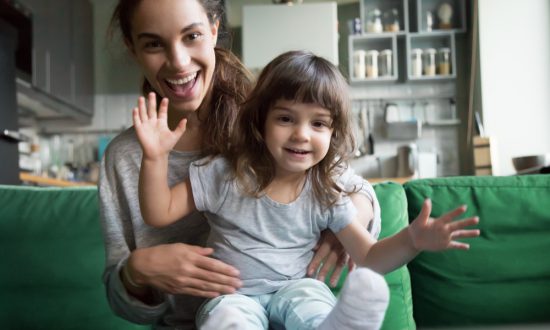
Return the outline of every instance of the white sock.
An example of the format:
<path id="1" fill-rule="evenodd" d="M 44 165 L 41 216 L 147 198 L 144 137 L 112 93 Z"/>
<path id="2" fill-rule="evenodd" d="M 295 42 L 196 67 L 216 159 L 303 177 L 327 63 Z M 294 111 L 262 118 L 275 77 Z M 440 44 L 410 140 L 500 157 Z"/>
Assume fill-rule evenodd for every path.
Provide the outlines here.
<path id="1" fill-rule="evenodd" d="M 384 277 L 373 271 L 367 268 L 358 268 L 349 274 L 339 297 L 337 304 L 319 327 L 318 330 L 350 330 L 354 329 L 369 330 L 377 330 L 381 327 L 389 301 L 389 289 Z"/>
<path id="2" fill-rule="evenodd" d="M 219 306 L 215 308 L 213 312 L 209 315 L 205 323 L 199 328 L 202 330 L 240 330 L 247 322 L 240 312 L 237 308 L 230 305 L 224 306 Z"/>

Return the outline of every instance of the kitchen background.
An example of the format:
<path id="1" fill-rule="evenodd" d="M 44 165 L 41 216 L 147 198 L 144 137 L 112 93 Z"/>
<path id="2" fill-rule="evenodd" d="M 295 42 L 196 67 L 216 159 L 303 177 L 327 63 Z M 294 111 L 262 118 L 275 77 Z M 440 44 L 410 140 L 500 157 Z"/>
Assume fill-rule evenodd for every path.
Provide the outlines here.
<path id="1" fill-rule="evenodd" d="M 367 178 L 395 178 L 467 175 L 476 173 L 470 134 L 478 135 L 473 114 L 478 113 L 485 135 L 490 137 L 491 157 L 485 164 L 495 176 L 516 174 L 511 159 L 516 156 L 550 153 L 550 3 L 546 0 L 477 0 L 477 21 L 474 0 L 414 0 L 304 1 L 293 6 L 274 4 L 269 0 L 226 0 L 227 18 L 233 37 L 232 48 L 252 70 L 256 71 L 276 54 L 289 48 L 309 48 L 339 64 L 342 71 L 349 78 L 356 121 L 356 132 L 360 147 L 352 165 Z M 1 24 L 0 91 L 0 133 L 14 133 L 0 139 L 0 183 L 18 183 L 20 171 L 25 182 L 38 182 L 33 175 L 58 179 L 55 184 L 68 181 L 97 181 L 97 162 L 111 137 L 131 125 L 131 110 L 138 96 L 140 75 L 118 39 L 107 41 L 106 30 L 115 0 L 0 0 L 1 20 L 12 25 Z M 414 64 L 417 49 L 429 55 L 433 47 L 436 66 L 440 55 L 448 52 L 448 66 L 418 71 Z M 420 70 L 431 56 L 420 57 Z M 373 71 L 373 58 L 378 59 L 377 72 Z M 389 53 L 390 71 L 385 60 Z"/>

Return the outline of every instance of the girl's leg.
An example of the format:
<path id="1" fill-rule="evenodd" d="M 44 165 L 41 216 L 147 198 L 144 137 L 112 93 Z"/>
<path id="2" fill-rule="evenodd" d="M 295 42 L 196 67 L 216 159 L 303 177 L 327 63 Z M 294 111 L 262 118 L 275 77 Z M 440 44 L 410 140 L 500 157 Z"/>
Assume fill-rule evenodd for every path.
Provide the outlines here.
<path id="1" fill-rule="evenodd" d="M 369 330 L 377 330 L 381 327 L 389 301 L 389 290 L 386 281 L 382 276 L 367 268 L 358 268 L 350 273 L 340 295 L 338 302 L 331 313 L 327 317 L 325 321 L 319 326 L 318 330 L 331 330 L 335 329 L 346 330 L 356 329 Z"/>
<path id="2" fill-rule="evenodd" d="M 196 317 L 196 324 L 198 329 L 205 330 L 267 330 L 269 325 L 266 310 L 255 300 L 244 295 L 236 294 L 231 294 L 218 297 L 205 302 L 200 308 Z"/>
<path id="3" fill-rule="evenodd" d="M 316 329 L 330 313 L 336 303 L 336 299 L 331 291 L 323 282 L 313 279 L 306 278 L 292 283 L 282 288 L 273 295 L 267 307 L 269 317 L 270 325 L 273 329 L 282 329 L 305 330 Z"/>

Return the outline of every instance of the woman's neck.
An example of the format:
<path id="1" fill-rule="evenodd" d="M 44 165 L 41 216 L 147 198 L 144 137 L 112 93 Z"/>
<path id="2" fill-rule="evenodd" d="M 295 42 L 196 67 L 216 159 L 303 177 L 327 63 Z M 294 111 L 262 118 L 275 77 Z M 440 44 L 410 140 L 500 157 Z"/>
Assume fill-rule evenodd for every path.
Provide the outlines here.
<path id="1" fill-rule="evenodd" d="M 265 192 L 268 197 L 275 201 L 280 203 L 287 204 L 292 202 L 296 200 L 300 195 L 303 189 L 307 177 L 306 173 L 299 173 L 301 174 L 280 175 L 276 176 L 270 184 L 266 187 Z"/>
<path id="2" fill-rule="evenodd" d="M 201 149 L 202 132 L 201 129 L 200 122 L 197 117 L 197 112 L 180 112 L 173 110 L 168 110 L 168 125 L 171 130 L 174 130 L 183 118 L 187 118 L 186 130 L 180 139 L 175 145 L 174 150 L 183 151 L 197 151 Z"/>

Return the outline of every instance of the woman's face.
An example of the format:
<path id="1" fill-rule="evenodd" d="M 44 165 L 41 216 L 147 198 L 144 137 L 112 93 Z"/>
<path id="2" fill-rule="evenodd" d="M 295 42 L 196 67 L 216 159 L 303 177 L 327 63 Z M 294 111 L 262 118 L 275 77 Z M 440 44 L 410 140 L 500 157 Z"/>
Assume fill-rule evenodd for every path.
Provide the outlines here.
<path id="1" fill-rule="evenodd" d="M 132 18 L 132 37 L 130 49 L 150 84 L 160 95 L 169 99 L 171 108 L 180 111 L 196 111 L 206 95 L 212 79 L 215 65 L 215 57 L 214 48 L 216 43 L 218 24 L 211 24 L 201 4 L 196 0 L 142 0 Z"/>

